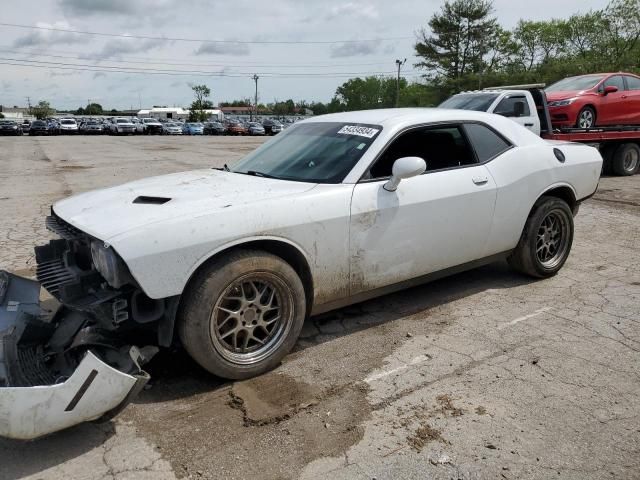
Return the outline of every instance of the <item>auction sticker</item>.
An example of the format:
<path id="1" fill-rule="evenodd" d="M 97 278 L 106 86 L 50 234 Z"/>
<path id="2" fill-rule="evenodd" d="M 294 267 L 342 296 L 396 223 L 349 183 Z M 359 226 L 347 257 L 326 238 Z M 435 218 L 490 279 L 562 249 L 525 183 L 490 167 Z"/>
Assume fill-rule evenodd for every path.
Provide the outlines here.
<path id="1" fill-rule="evenodd" d="M 379 131 L 379 129 L 369 127 L 350 125 L 344 125 L 337 133 L 339 134 L 350 135 L 363 136 L 361 137 L 371 138 L 376 135 Z"/>

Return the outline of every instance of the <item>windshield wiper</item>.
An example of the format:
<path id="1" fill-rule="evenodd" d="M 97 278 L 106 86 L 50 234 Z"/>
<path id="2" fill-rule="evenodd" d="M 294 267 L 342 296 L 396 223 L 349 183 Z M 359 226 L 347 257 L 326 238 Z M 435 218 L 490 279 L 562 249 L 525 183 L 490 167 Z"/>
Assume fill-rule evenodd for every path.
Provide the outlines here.
<path id="1" fill-rule="evenodd" d="M 275 176 L 261 172 L 256 171 L 252 170 L 250 170 L 245 173 L 249 175 L 266 178 L 277 179 L 282 179 L 279 177 Z M 239 172 L 237 173 L 241 173 L 243 172 Z"/>
<path id="2" fill-rule="evenodd" d="M 223 164 L 225 165 L 222 167 L 214 167 L 213 169 L 217 170 L 230 172 L 231 171 L 227 164 Z"/>

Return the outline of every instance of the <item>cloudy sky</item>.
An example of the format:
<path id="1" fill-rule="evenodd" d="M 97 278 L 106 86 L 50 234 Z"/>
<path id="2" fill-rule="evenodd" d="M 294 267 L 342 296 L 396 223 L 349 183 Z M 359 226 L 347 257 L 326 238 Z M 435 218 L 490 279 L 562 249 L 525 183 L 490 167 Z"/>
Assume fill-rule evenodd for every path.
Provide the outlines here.
<path id="1" fill-rule="evenodd" d="M 441 6 L 442 0 L 320 0 L 45 0 L 5 1 L 2 6 L 0 33 L 0 105 L 25 105 L 27 95 L 33 103 L 45 98 L 58 108 L 77 108 L 91 100 L 110 108 L 134 108 L 156 105 L 188 105 L 192 98 L 190 85 L 205 83 L 212 89 L 214 102 L 251 97 L 254 91 L 253 73 L 259 74 L 259 98 L 262 103 L 286 98 L 328 101 L 341 83 L 351 76 L 393 72 L 395 58 L 407 58 L 405 69 L 408 78 L 415 78 L 413 47 L 415 34 Z M 573 13 L 605 7 L 607 0 L 494 0 L 495 12 L 503 26 L 513 27 L 520 18 L 534 20 L 568 16 Z M 89 35 L 64 31 L 103 33 L 107 35 Z M 5 24 L 41 27 L 37 29 L 22 28 Z"/>

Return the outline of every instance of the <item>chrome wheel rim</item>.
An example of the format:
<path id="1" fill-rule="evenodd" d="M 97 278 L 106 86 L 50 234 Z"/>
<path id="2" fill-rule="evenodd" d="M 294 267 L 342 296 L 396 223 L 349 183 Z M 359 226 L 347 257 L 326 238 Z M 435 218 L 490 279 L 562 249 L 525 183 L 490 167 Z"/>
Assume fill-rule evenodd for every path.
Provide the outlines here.
<path id="1" fill-rule="evenodd" d="M 210 333 L 213 344 L 218 353 L 234 364 L 250 365 L 264 360 L 282 344 L 292 324 L 293 297 L 287 285 L 277 276 L 267 272 L 259 272 L 243 276 L 230 283 L 216 302 L 211 315 L 210 324 Z"/>
<path id="2" fill-rule="evenodd" d="M 626 153 L 624 158 L 623 165 L 624 171 L 631 172 L 635 171 L 638 166 L 639 158 L 638 151 L 634 149 L 629 149 Z"/>
<path id="3" fill-rule="evenodd" d="M 585 110 L 580 113 L 579 120 L 579 126 L 582 128 L 589 128 L 593 126 L 594 119 L 594 115 L 592 111 L 590 110 Z"/>
<path id="4" fill-rule="evenodd" d="M 547 269 L 552 269 L 558 266 L 564 258 L 567 252 L 569 244 L 569 220 L 565 212 L 561 210 L 553 210 L 543 219 L 538 229 L 536 236 L 536 257 L 542 266 Z"/>

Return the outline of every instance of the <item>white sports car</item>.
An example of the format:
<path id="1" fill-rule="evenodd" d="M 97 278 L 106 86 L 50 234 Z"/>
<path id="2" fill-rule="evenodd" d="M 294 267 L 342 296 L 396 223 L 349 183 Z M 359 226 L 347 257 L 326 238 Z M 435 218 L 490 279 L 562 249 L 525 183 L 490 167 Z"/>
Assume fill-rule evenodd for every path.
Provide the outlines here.
<path id="1" fill-rule="evenodd" d="M 556 274 L 568 257 L 573 239 L 573 218 L 581 201 L 595 193 L 603 160 L 595 148 L 579 144 L 546 142 L 507 118 L 479 112 L 435 109 L 388 109 L 327 115 L 299 122 L 228 168 L 193 171 L 151 178 L 72 197 L 54 204 L 46 225 L 61 237 L 36 249 L 38 283 L 3 272 L 0 277 L 0 383 L 0 435 L 29 439 L 83 421 L 112 415 L 125 405 L 149 378 L 140 368 L 158 349 L 180 341 L 197 362 L 213 374 L 232 379 L 248 378 L 274 368 L 294 345 L 306 317 L 505 257 L 519 272 L 541 278 Z M 51 318 L 37 305 L 40 284 L 63 305 Z"/>

